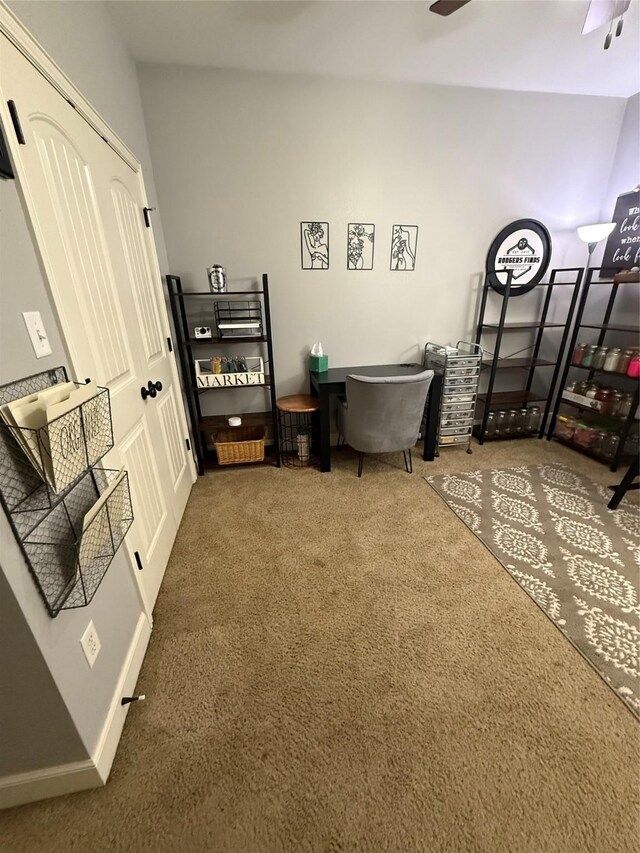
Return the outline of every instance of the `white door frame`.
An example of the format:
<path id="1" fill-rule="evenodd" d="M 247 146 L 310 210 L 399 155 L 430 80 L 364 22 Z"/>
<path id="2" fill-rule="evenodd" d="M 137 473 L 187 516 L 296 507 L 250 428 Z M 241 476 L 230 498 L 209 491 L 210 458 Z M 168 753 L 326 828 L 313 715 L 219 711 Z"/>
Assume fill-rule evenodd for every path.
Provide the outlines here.
<path id="1" fill-rule="evenodd" d="M 147 198 L 141 165 L 133 153 L 80 92 L 66 75 L 35 39 L 4 1 L 0 0 L 0 30 L 48 81 L 76 110 L 93 129 L 136 174 L 142 191 L 142 198 Z M 28 213 L 29 207 L 26 197 L 26 185 L 19 157 L 12 156 L 12 163 L 16 176 L 16 184 L 32 239 L 40 257 L 45 283 L 53 312 L 61 331 L 65 328 L 61 320 L 49 277 L 49 264 L 46 252 Z M 135 579 L 135 584 L 142 608 L 150 624 L 153 622 L 151 608 L 144 595 L 132 547 L 125 536 L 124 544 L 131 573 Z M 6 131 L 7 146 L 11 155 L 17 144 L 11 131 L 12 125 L 6 102 L 0 101 L 0 119 Z M 161 274 L 151 227 L 147 231 L 147 252 L 153 274 L 158 282 L 162 281 Z M 186 439 L 189 433 L 182 395 L 176 393 L 181 422 Z M 62 339 L 67 359 L 74 373 L 78 373 L 70 345 L 63 332 Z M 166 338 L 172 336 L 163 292 L 162 304 L 166 307 L 160 312 Z M 169 359 L 176 390 L 181 388 L 175 357 Z M 198 478 L 192 454 L 187 454 L 193 483 Z"/>

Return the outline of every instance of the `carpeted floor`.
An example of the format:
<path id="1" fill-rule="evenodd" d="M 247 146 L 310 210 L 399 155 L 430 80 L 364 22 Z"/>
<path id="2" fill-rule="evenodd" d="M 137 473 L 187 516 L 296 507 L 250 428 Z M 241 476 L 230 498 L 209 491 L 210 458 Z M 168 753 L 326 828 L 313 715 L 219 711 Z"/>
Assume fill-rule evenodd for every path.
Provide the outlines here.
<path id="1" fill-rule="evenodd" d="M 148 701 L 131 709 L 108 787 L 4 812 L 0 818 L 1 851 L 213 851 L 259 853 L 270 851 L 457 851 L 595 853 L 638 850 L 640 727 L 629 711 L 425 481 L 422 475 L 561 461 L 602 483 L 613 478 L 603 467 L 557 445 L 530 440 L 477 447 L 471 457 L 453 448 L 432 465 L 416 461 L 414 475 L 404 474 L 401 455 L 367 462 L 362 480 L 355 476 L 355 456 L 337 453 L 335 473 L 258 468 L 215 472 L 196 483 L 156 607 L 154 632 L 138 686 Z M 215 523 L 212 507 L 224 506 L 225 525 Z"/>

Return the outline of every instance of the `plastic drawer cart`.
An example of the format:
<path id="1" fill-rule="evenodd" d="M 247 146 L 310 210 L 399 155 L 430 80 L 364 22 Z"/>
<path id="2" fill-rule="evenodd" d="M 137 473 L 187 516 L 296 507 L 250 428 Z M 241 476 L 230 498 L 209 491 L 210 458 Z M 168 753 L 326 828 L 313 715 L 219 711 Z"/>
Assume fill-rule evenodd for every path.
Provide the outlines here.
<path id="1" fill-rule="evenodd" d="M 459 340 L 457 347 L 445 346 L 429 342 L 425 345 L 423 366 L 443 375 L 443 386 L 441 407 L 439 415 L 437 447 L 457 446 L 466 444 L 468 453 L 472 453 L 471 442 L 483 351 L 480 345 Z"/>

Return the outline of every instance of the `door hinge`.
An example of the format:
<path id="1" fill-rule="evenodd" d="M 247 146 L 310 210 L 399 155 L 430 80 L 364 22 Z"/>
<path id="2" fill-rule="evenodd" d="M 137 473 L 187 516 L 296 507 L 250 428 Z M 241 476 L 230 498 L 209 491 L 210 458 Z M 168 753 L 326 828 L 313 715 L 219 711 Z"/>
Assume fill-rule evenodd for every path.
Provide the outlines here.
<path id="1" fill-rule="evenodd" d="M 143 209 L 143 213 L 146 227 L 149 228 L 151 227 L 151 223 L 149 213 L 154 210 L 156 209 L 152 207 L 144 207 Z"/>
<path id="2" fill-rule="evenodd" d="M 14 100 L 9 100 L 8 103 L 9 112 L 12 120 L 18 143 L 24 146 L 26 143 L 19 118 L 16 106 Z"/>
<path id="3" fill-rule="evenodd" d="M 167 344 L 169 352 L 173 352 L 173 347 L 171 337 L 167 337 Z"/>
<path id="4" fill-rule="evenodd" d="M 190 441 L 187 437 L 185 440 L 187 450 L 189 451 L 191 450 L 191 446 Z"/>
<path id="5" fill-rule="evenodd" d="M 135 551 L 134 554 L 137 565 L 138 570 L 142 571 L 143 570 L 143 566 L 142 561 L 140 555 L 138 551 Z"/>

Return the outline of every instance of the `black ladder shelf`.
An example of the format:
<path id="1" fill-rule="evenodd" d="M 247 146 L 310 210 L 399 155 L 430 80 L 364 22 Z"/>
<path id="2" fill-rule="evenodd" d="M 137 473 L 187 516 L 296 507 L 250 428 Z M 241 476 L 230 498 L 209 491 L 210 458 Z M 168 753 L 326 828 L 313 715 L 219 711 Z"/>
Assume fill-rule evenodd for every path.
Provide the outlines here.
<path id="1" fill-rule="evenodd" d="M 633 426 L 637 424 L 635 416 L 639 401 L 640 381 L 624 374 L 572 364 L 572 357 L 581 332 L 598 332 L 596 343 L 599 348 L 609 333 L 626 336 L 634 336 L 634 346 L 639 347 L 640 327 L 636 324 L 621 323 L 611 319 L 620 285 L 630 285 L 638 287 L 638 280 L 633 278 L 623 279 L 616 281 L 609 277 L 593 281 L 596 273 L 607 274 L 601 267 L 593 267 L 588 269 L 577 311 L 576 318 L 561 379 L 557 396 L 547 431 L 547 440 L 553 438 L 602 462 L 610 462 L 610 471 L 616 471 L 625 456 L 625 445 Z M 620 441 L 612 460 L 590 453 L 571 441 L 560 439 L 553 434 L 561 406 L 567 406 L 586 412 L 604 425 L 611 425 L 612 418 L 594 411 L 589 407 L 563 398 L 563 392 L 570 370 L 577 371 L 590 380 L 596 375 L 606 376 L 610 380 L 621 381 L 627 389 L 633 384 L 633 397 L 629 414 L 620 423 Z M 584 320 L 584 316 L 588 306 L 589 297 L 592 287 L 611 287 L 604 314 L 601 322 Z"/>
<path id="2" fill-rule="evenodd" d="M 207 446 L 207 434 L 228 427 L 228 417 L 241 416 L 243 426 L 263 426 L 271 428 L 273 444 L 273 456 L 265 456 L 265 463 L 280 466 L 274 366 L 268 276 L 265 272 L 262 276 L 262 289 L 218 292 L 183 290 L 180 275 L 166 275 L 171 310 L 177 338 L 178 355 L 195 445 L 198 473 L 203 476 L 206 468 L 215 466 L 216 457 L 214 451 Z M 239 345 L 265 345 L 267 352 L 266 365 L 268 369 L 262 384 L 241 385 L 218 387 L 204 387 L 198 384 L 195 368 L 196 352 L 222 348 Z M 229 298 L 241 300 L 260 300 L 264 308 L 264 325 L 260 335 L 234 336 L 223 336 L 212 334 L 212 338 L 198 339 L 191 335 L 192 326 L 205 325 L 200 314 L 198 323 L 194 323 L 193 315 L 189 316 L 188 306 L 197 301 L 206 305 L 206 324 L 215 332 L 215 303 Z M 262 389 L 268 393 L 270 409 L 254 412 L 235 411 L 223 414 L 207 415 L 202 412 L 201 396 L 206 393 L 224 390 L 232 392 L 248 389 Z"/>
<path id="3" fill-rule="evenodd" d="M 533 292 L 540 288 L 547 288 L 539 318 L 525 322 L 507 322 L 507 312 L 511 287 L 514 283 L 512 271 L 508 271 L 498 321 L 486 321 L 485 316 L 490 285 L 490 272 L 485 277 L 475 341 L 479 345 L 484 334 L 495 334 L 494 353 L 483 361 L 483 369 L 489 371 L 487 391 L 478 395 L 478 402 L 483 406 L 482 421 L 476 431 L 479 443 L 483 444 L 485 440 L 526 437 L 526 433 L 503 436 L 486 436 L 488 414 L 496 408 L 525 407 L 528 403 L 545 402 L 545 409 L 540 421 L 539 438 L 544 437 L 544 428 L 552 406 L 554 392 L 561 366 L 579 293 L 579 287 L 585 268 L 574 268 L 552 269 L 548 282 L 538 283 Z M 531 350 L 531 356 L 500 358 L 503 334 L 511 332 L 536 332 L 534 341 L 527 349 Z M 573 288 L 565 318 L 561 321 L 547 321 L 554 291 L 556 287 Z M 497 371 L 506 370 L 526 371 L 527 379 L 524 387 L 506 391 L 494 391 Z M 563 329 L 555 361 L 539 358 L 545 332 L 550 329 Z M 547 394 L 531 391 L 536 369 L 554 367 Z M 487 353 L 487 346 L 483 343 L 483 351 Z M 519 301 L 527 296 L 517 296 Z"/>

